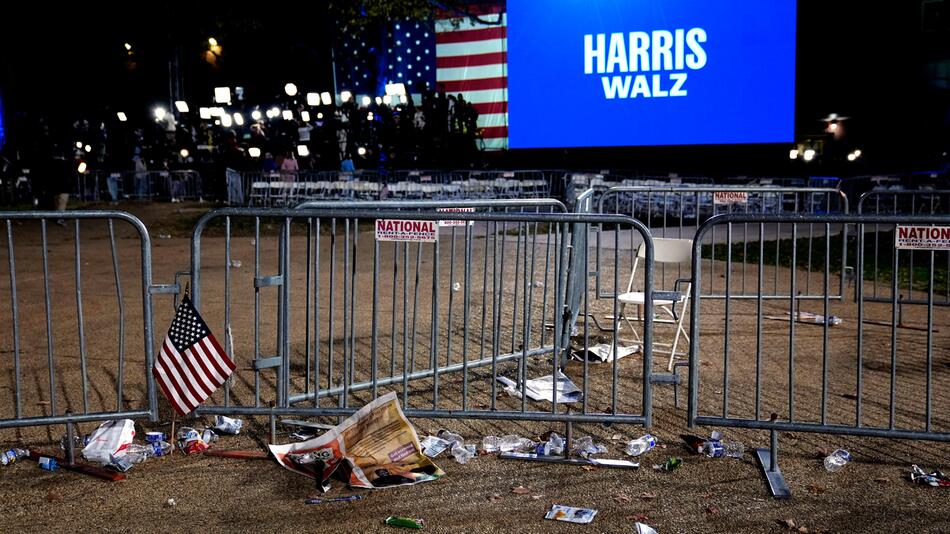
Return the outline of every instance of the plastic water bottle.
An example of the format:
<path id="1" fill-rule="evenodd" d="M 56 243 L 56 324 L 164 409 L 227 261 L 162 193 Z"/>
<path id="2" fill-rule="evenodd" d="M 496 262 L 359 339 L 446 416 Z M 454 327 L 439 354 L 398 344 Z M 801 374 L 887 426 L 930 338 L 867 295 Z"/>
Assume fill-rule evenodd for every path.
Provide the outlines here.
<path id="1" fill-rule="evenodd" d="M 851 460 L 851 456 L 849 452 L 842 449 L 836 450 L 824 459 L 824 466 L 828 472 L 837 472 L 846 464 Z"/>
<path id="2" fill-rule="evenodd" d="M 745 450 L 744 444 L 740 442 L 733 442 L 716 440 L 710 439 L 703 444 L 702 449 L 703 453 L 710 457 L 729 457 L 741 459 L 743 457 Z"/>
<path id="3" fill-rule="evenodd" d="M 500 452 L 509 452 L 527 450 L 534 448 L 535 443 L 526 438 L 523 438 L 517 435 L 506 435 L 501 437 L 495 436 L 487 436 L 483 438 L 482 447 L 484 451 L 489 453 Z"/>
<path id="4" fill-rule="evenodd" d="M 631 456 L 638 456 L 654 448 L 656 444 L 655 438 L 649 434 L 643 436 L 627 443 L 626 449 L 626 453 Z"/>
<path id="5" fill-rule="evenodd" d="M 49 471 L 54 471 L 58 469 L 58 464 L 54 458 L 44 456 L 39 458 L 38 463 L 40 468 Z"/>
<path id="6" fill-rule="evenodd" d="M 0 453 L 0 465 L 6 466 L 14 463 L 21 458 L 27 457 L 29 454 L 27 450 L 17 448 L 13 448 L 7 450 Z"/>
<path id="7" fill-rule="evenodd" d="M 745 448 L 743 442 L 722 442 L 723 447 L 725 456 L 733 458 L 742 459 L 745 452 Z"/>
<path id="8" fill-rule="evenodd" d="M 155 442 L 148 443 L 152 450 L 148 455 L 158 457 L 169 455 L 172 450 L 172 446 L 170 442 L 164 441 L 159 441 Z"/>
<path id="9" fill-rule="evenodd" d="M 564 451 L 565 444 L 565 440 L 556 433 L 551 433 L 549 440 L 536 446 L 536 453 L 543 456 L 561 455 Z"/>

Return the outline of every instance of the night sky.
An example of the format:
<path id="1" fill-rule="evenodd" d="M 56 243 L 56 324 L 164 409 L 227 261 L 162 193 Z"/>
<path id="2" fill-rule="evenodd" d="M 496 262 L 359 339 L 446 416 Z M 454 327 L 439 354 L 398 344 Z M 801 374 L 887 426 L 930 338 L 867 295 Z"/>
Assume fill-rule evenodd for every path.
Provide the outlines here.
<path id="1" fill-rule="evenodd" d="M 6 17 L 0 35 L 0 83 L 10 137 L 13 114 L 39 111 L 64 118 L 91 114 L 112 115 L 115 110 L 144 115 L 152 105 L 168 101 L 168 59 L 174 48 L 178 47 L 185 99 L 197 104 L 209 101 L 214 85 L 245 86 L 248 101 L 268 103 L 282 92 L 283 83 L 294 80 L 303 92 L 332 90 L 331 45 L 338 30 L 323 1 L 304 4 L 254 3 L 255 8 L 208 2 L 159 2 L 128 7 L 103 15 L 104 8 L 84 9 L 80 6 L 52 6 L 38 3 L 18 9 L 17 17 Z M 921 6 L 917 0 L 891 1 L 882 6 L 870 2 L 799 0 L 796 129 L 799 139 L 823 129 L 819 119 L 831 113 L 852 117 L 844 123 L 850 143 L 876 155 L 881 165 L 926 165 L 948 147 L 949 89 L 937 87 L 927 65 L 934 60 L 950 61 L 950 32 L 921 33 Z M 664 158 L 682 149 L 624 150 L 648 164 L 661 165 Z M 203 58 L 211 35 L 224 47 L 217 67 L 212 67 Z M 731 148 L 693 151 L 700 162 L 731 158 Z M 788 151 L 788 145 L 756 148 L 754 152 L 768 158 Z M 561 156 L 586 163 L 590 153 L 575 150 Z M 127 41 L 134 47 L 131 62 L 122 44 Z M 594 151 L 595 159 L 605 153 Z"/>

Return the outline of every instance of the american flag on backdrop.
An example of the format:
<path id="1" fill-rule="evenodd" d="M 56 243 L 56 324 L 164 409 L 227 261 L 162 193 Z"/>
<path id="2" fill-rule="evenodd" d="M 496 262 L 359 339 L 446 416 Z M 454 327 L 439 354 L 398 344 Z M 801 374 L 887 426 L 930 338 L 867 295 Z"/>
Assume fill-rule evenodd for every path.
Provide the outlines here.
<path id="1" fill-rule="evenodd" d="M 235 369 L 235 365 L 211 333 L 209 329 L 186 295 L 179 306 L 172 324 L 169 329 L 152 371 L 154 378 L 178 414 L 184 415 L 191 412 L 223 384 Z"/>
<path id="2" fill-rule="evenodd" d="M 503 5 L 470 6 L 470 12 L 486 23 L 454 13 L 441 12 L 433 21 L 400 20 L 391 22 L 379 33 L 350 31 L 343 34 L 336 52 L 339 90 L 349 90 L 359 97 L 365 95 L 373 97 L 383 95 L 386 83 L 404 83 L 410 95 L 444 89 L 446 94 L 461 95 L 478 110 L 478 125 L 481 129 L 485 150 L 504 149 L 508 148 L 507 119 L 507 20 Z"/>

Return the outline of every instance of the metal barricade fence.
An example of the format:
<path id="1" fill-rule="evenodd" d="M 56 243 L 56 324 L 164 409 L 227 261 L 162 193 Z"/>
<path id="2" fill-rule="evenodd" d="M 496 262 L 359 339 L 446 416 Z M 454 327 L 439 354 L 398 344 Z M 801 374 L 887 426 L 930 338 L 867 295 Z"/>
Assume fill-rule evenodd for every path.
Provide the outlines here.
<path id="1" fill-rule="evenodd" d="M 151 248 L 148 231 L 138 218 L 120 211 L 0 212 L 5 235 L 4 244 L 7 287 L 0 287 L 0 298 L 10 303 L 0 311 L 0 322 L 10 327 L 0 331 L 0 353 L 11 355 L 0 363 L 0 390 L 6 390 L 6 402 L 0 403 L 0 429 L 66 423 L 68 430 L 75 423 L 124 418 L 157 420 L 156 393 L 150 374 L 153 358 L 151 294 L 174 292 L 171 287 L 152 285 Z M 137 298 L 124 292 L 124 277 L 119 265 L 124 252 L 131 252 L 132 264 L 140 269 L 141 315 L 127 307 Z M 138 241 L 138 254 L 121 245 L 127 234 Z M 133 342 L 142 342 L 142 352 L 131 348 Z M 48 223 L 61 219 L 63 228 Z M 140 322 L 141 331 L 127 327 Z"/>
<path id="2" fill-rule="evenodd" d="M 923 282 L 920 277 L 926 270 L 927 254 L 910 250 L 900 252 L 893 249 L 894 236 L 892 231 L 875 225 L 869 228 L 864 240 L 873 244 L 871 253 L 873 257 L 865 259 L 866 276 L 871 278 L 872 295 L 864 296 L 866 300 L 890 301 L 894 296 L 887 293 L 891 288 L 890 284 L 882 284 L 880 280 L 889 278 L 890 273 L 898 272 L 899 283 L 897 287 L 899 302 L 909 304 L 926 304 L 923 300 L 911 296 Z M 857 210 L 858 214 L 877 215 L 950 215 L 950 190 L 875 190 L 863 193 L 859 198 Z M 950 306 L 950 286 L 935 298 L 935 305 Z M 936 263 L 950 270 L 950 251 L 944 251 L 937 254 Z"/>
<path id="3" fill-rule="evenodd" d="M 644 223 L 655 237 L 692 239 L 697 227 L 713 216 L 724 213 L 763 214 L 837 214 L 849 212 L 848 199 L 839 190 L 823 188 L 700 186 L 681 185 L 670 187 L 613 187 L 600 195 L 596 212 L 627 215 Z M 734 259 L 746 258 L 740 274 L 740 291 L 731 298 L 755 298 L 755 278 L 747 272 L 744 264 L 755 261 L 756 250 L 748 247 L 749 239 L 758 239 L 746 224 L 728 237 L 714 230 L 704 237 L 703 257 L 707 258 L 710 285 L 717 275 L 717 264 L 730 256 Z M 804 255 L 809 271 L 820 268 L 813 245 L 823 237 L 812 224 L 805 233 L 793 236 L 779 224 L 770 240 L 773 244 L 762 252 L 772 256 L 770 268 L 772 276 L 771 292 L 763 298 L 784 298 L 778 281 L 779 261 L 791 246 L 789 240 L 802 239 L 807 249 Z M 841 273 L 833 299 L 840 299 L 844 292 L 845 280 L 849 272 L 846 251 L 842 247 L 838 269 Z M 808 277 L 803 285 L 801 298 L 820 299 L 823 295 Z M 600 257 L 603 252 L 601 235 L 612 231 L 601 227 L 597 234 L 597 288 L 600 296 Z M 702 297 L 722 299 L 724 295 L 708 291 Z M 632 248 L 636 245 L 635 235 L 623 236 Z M 663 265 L 657 273 L 661 280 L 667 277 L 667 269 Z M 841 232 L 840 239 L 847 239 L 845 227 L 833 227 Z M 681 265 L 674 277 L 684 278 Z"/>
<path id="4" fill-rule="evenodd" d="M 557 213 L 436 213 L 353 208 L 344 203 L 332 208 L 288 210 L 230 209 L 211 211 L 196 224 L 192 244 L 192 298 L 210 325 L 225 321 L 226 347 L 234 356 L 239 367 L 225 388 L 223 405 L 199 407 L 198 413 L 258 415 L 345 415 L 386 392 L 397 391 L 409 416 L 515 420 L 619 422 L 650 425 L 651 417 L 650 375 L 652 322 L 648 319 L 644 332 L 647 343 L 639 378 L 633 359 L 623 362 L 624 374 L 615 361 L 611 372 L 590 372 L 587 362 L 565 364 L 572 312 L 567 304 L 572 226 L 605 223 L 634 227 L 647 241 L 647 264 L 652 266 L 652 241 L 643 225 L 626 217 Z M 577 411 L 527 399 L 525 381 L 542 375 L 557 376 L 562 369 L 579 381 L 582 397 Z M 432 242 L 376 241 L 374 233 L 377 222 L 399 219 L 442 235 Z M 235 284 L 231 265 L 236 254 L 254 254 L 254 278 Z M 234 226 L 253 227 L 253 244 L 242 252 L 232 250 Z M 210 247 L 224 260 L 223 278 L 208 276 L 221 267 L 204 267 Z M 202 234 L 219 223 L 224 224 L 224 243 L 202 241 Z M 260 232 L 270 223 L 278 235 L 275 243 Z M 276 338 L 273 343 L 263 340 L 261 332 L 273 328 Z M 235 293 L 238 298 L 251 313 L 237 313 Z M 437 227 L 438 220 L 452 219 L 450 227 Z M 307 256 L 291 254 L 291 250 L 307 250 Z M 268 286 L 277 290 L 277 295 L 265 295 Z M 647 269 L 647 288 L 653 269 Z"/>
<path id="5" fill-rule="evenodd" d="M 191 200 L 201 200 L 203 196 L 203 185 L 201 175 L 195 170 L 175 170 L 173 171 L 123 171 L 119 172 L 103 171 L 91 171 L 76 175 L 75 195 L 79 201 L 116 201 L 124 199 L 149 200 L 163 199 L 172 201 Z"/>
<path id="6" fill-rule="evenodd" d="M 757 449 L 759 462 L 775 496 L 788 496 L 789 492 L 777 464 L 778 431 L 791 431 L 875 437 L 950 441 L 950 397 L 943 385 L 950 376 L 947 365 L 950 360 L 950 323 L 934 313 L 935 296 L 947 282 L 947 271 L 934 262 L 935 250 L 926 251 L 928 289 L 917 290 L 928 306 L 901 317 L 896 292 L 887 303 L 874 302 L 865 294 L 866 276 L 856 276 L 857 301 L 832 299 L 833 273 L 825 261 L 818 284 L 825 296 L 818 302 L 797 296 L 803 278 L 811 275 L 798 260 L 800 253 L 793 239 L 789 259 L 783 263 L 781 277 L 788 294 L 783 301 L 771 300 L 763 278 L 764 263 L 760 254 L 754 301 L 738 299 L 738 267 L 727 260 L 724 279 L 703 283 L 708 272 L 701 266 L 704 239 L 716 229 L 727 234 L 746 224 L 759 230 L 751 245 L 763 250 L 769 226 L 785 225 L 794 234 L 815 226 L 823 227 L 820 248 L 827 259 L 839 254 L 835 249 L 852 246 L 858 274 L 862 272 L 868 227 L 950 225 L 949 216 L 772 215 L 732 214 L 715 216 L 700 225 L 693 244 L 690 324 L 688 424 L 771 430 L 771 449 Z M 848 242 L 836 241 L 830 232 L 832 225 L 851 225 L 856 238 Z M 710 290 L 726 296 L 721 302 L 700 298 Z M 891 288 L 896 290 L 897 278 L 891 278 Z"/>

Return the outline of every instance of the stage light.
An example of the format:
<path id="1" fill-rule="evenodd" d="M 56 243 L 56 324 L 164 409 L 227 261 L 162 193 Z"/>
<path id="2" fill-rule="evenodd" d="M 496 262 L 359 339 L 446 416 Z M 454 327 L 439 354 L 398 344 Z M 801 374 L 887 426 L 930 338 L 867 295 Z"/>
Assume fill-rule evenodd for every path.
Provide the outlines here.
<path id="1" fill-rule="evenodd" d="M 268 111 L 268 117 L 271 118 L 276 118 L 280 116 L 280 112 L 279 108 L 275 107 L 274 107 L 269 110 Z"/>
<path id="2" fill-rule="evenodd" d="M 128 120 L 127 115 L 123 112 L 119 111 L 121 112 L 117 112 L 117 117 L 120 122 L 125 122 Z"/>
<path id="3" fill-rule="evenodd" d="M 257 147 L 251 147 L 248 149 L 248 153 L 252 158 L 256 158 L 260 157 L 261 153 L 261 149 Z"/>
<path id="4" fill-rule="evenodd" d="M 862 155 L 862 151 L 859 149 L 855 149 L 853 152 L 855 156 L 855 157 L 859 157 Z"/>
<path id="5" fill-rule="evenodd" d="M 373 112 L 369 112 L 367 115 L 367 120 L 369 121 L 373 121 L 375 116 Z"/>
<path id="6" fill-rule="evenodd" d="M 811 149 L 806 149 L 803 154 L 803 159 L 806 161 L 812 161 L 814 158 L 815 154 L 815 150 Z"/>
<path id="7" fill-rule="evenodd" d="M 320 94 L 322 104 L 325 105 L 331 105 L 332 103 L 332 95 L 328 92 L 325 91 Z"/>
<path id="8" fill-rule="evenodd" d="M 91 153 L 92 149 L 91 145 L 87 144 L 82 148 L 88 153 Z"/>
<path id="9" fill-rule="evenodd" d="M 799 150 L 797 149 L 791 149 L 789 152 L 789 159 L 794 160 L 798 158 L 799 154 Z"/>
<path id="10" fill-rule="evenodd" d="M 298 156 L 305 157 L 309 156 L 309 150 L 307 145 L 299 145 L 296 147 L 297 149 Z"/>
<path id="11" fill-rule="evenodd" d="M 848 161 L 852 161 L 852 162 L 856 160 L 857 156 L 852 152 L 853 153 L 849 153 L 847 156 Z"/>
<path id="12" fill-rule="evenodd" d="M 828 124 L 828 130 L 832 132 L 833 132 L 837 130 L 839 125 L 837 121 L 833 121 Z"/>
<path id="13" fill-rule="evenodd" d="M 215 117 L 220 117 L 224 115 L 226 115 L 226 113 L 223 107 L 211 107 L 210 110 L 211 115 Z"/>
<path id="14" fill-rule="evenodd" d="M 300 116 L 301 116 L 301 120 L 305 122 L 309 122 L 311 119 L 309 111 L 303 110 L 305 111 L 301 111 Z"/>
<path id="15" fill-rule="evenodd" d="M 260 110 L 253 110 L 251 113 L 251 118 L 255 121 L 260 121 L 262 117 L 262 114 Z"/>
<path id="16" fill-rule="evenodd" d="M 404 95 L 399 95 L 399 97 L 400 103 L 405 104 L 408 102 L 407 96 L 403 94 Z"/>
<path id="17" fill-rule="evenodd" d="M 285 120 L 293 120 L 293 112 L 290 110 L 283 110 L 281 113 L 282 118 Z"/>
<path id="18" fill-rule="evenodd" d="M 347 102 L 352 99 L 352 94 L 349 90 L 345 90 L 340 93 L 340 97 L 342 102 Z"/>
<path id="19" fill-rule="evenodd" d="M 82 161 L 79 164 L 77 169 L 78 173 L 82 174 L 86 172 L 87 168 L 87 166 L 86 162 Z"/>
<path id="20" fill-rule="evenodd" d="M 322 112 L 318 112 L 317 117 L 318 120 L 323 119 L 324 116 Z"/>
<path id="21" fill-rule="evenodd" d="M 230 103 L 231 99 L 231 92 L 229 87 L 214 87 L 214 102 L 221 104 L 225 104 Z"/>
<path id="22" fill-rule="evenodd" d="M 218 42 L 214 37 L 210 37 L 208 40 L 208 44 L 212 47 L 214 47 L 218 46 Z"/>
<path id="23" fill-rule="evenodd" d="M 164 108 L 159 106 L 154 109 L 154 115 L 157 120 L 163 120 L 165 117 L 167 113 L 165 109 Z"/>
<path id="24" fill-rule="evenodd" d="M 233 122 L 232 118 L 229 114 L 225 113 L 225 114 L 220 115 L 220 122 L 222 126 L 226 128 L 230 128 L 232 126 Z"/>
<path id="25" fill-rule="evenodd" d="M 179 153 L 182 159 L 187 159 L 190 153 L 188 149 L 186 148 L 182 148 Z"/>
<path id="26" fill-rule="evenodd" d="M 363 147 L 359 147 L 357 150 L 358 155 L 363 156 L 366 154 L 366 149 Z"/>
<path id="27" fill-rule="evenodd" d="M 243 126 L 245 121 L 244 122 L 244 118 L 242 114 L 237 112 L 233 114 L 233 120 L 235 124 L 239 126 Z"/>
<path id="28" fill-rule="evenodd" d="M 189 108 L 188 104 L 184 101 L 175 101 L 174 104 L 176 108 L 179 113 L 187 113 L 189 112 Z"/>
<path id="29" fill-rule="evenodd" d="M 289 96 L 294 96 L 296 95 L 298 90 L 296 85 L 293 83 L 289 83 L 285 84 L 284 89 L 285 93 Z"/>
<path id="30" fill-rule="evenodd" d="M 130 43 L 126 42 L 125 44 L 124 42 L 124 47 L 127 51 L 131 51 L 132 47 L 132 46 Z"/>
<path id="31" fill-rule="evenodd" d="M 382 98 L 378 96 L 374 98 L 377 105 L 380 105 L 382 102 Z"/>
<path id="32" fill-rule="evenodd" d="M 405 95 L 406 91 L 405 84 L 401 83 L 393 83 L 385 85 L 385 94 L 393 96 Z"/>
<path id="33" fill-rule="evenodd" d="M 77 149 L 81 149 L 83 147 L 83 143 L 81 141 L 77 141 L 75 144 L 75 145 Z"/>
<path id="34" fill-rule="evenodd" d="M 306 101 L 309 106 L 320 106 L 320 94 L 313 92 L 306 94 Z"/>
<path id="35" fill-rule="evenodd" d="M 382 100 L 384 104 L 389 105 L 392 103 L 392 97 L 388 94 L 383 96 Z"/>
<path id="36" fill-rule="evenodd" d="M 200 119 L 205 120 L 209 120 L 212 118 L 211 109 L 207 107 L 200 107 L 199 110 L 199 115 Z"/>

